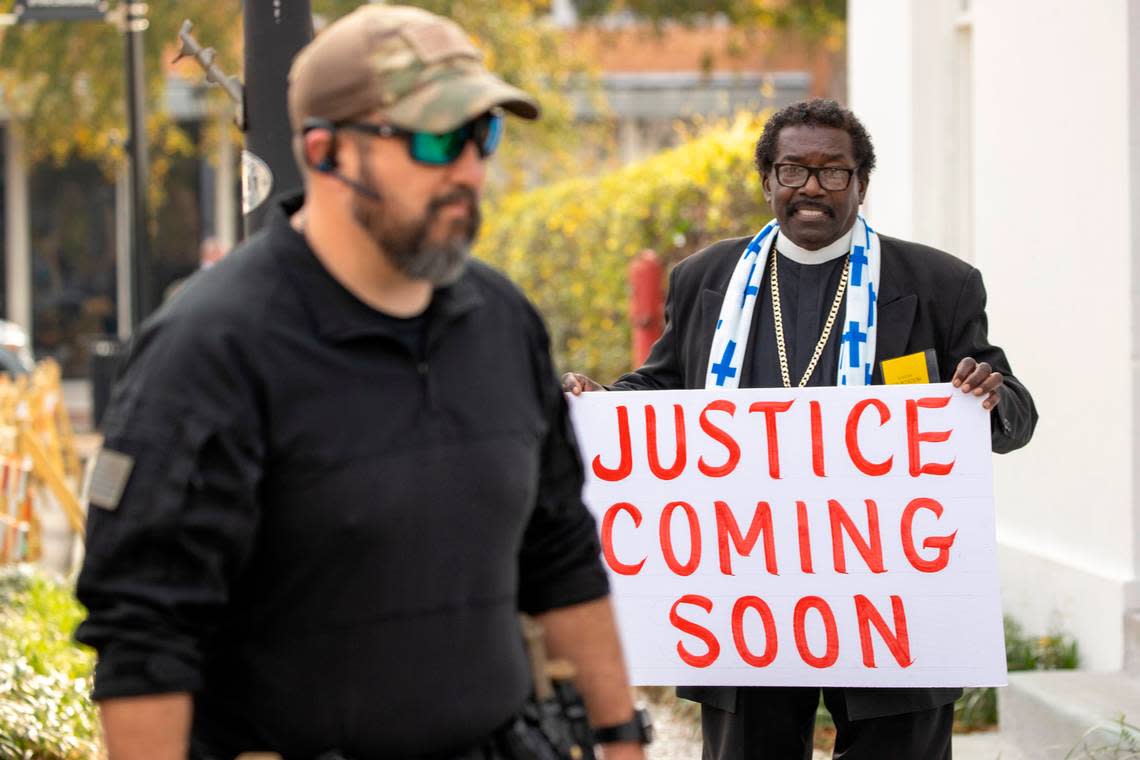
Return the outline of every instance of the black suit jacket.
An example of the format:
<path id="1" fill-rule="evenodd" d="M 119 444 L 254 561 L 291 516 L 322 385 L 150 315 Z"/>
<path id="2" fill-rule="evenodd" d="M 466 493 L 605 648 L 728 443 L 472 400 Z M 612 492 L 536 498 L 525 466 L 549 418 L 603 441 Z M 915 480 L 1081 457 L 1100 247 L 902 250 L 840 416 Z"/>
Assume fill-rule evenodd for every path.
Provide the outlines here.
<path id="1" fill-rule="evenodd" d="M 980 272 L 965 262 L 933 248 L 880 235 L 881 257 L 876 358 L 872 383 L 882 384 L 880 361 L 934 348 L 942 381 L 949 382 L 960 360 L 968 356 L 989 364 L 1005 378 L 1001 401 L 990 417 L 993 451 L 1004 454 L 1028 443 L 1038 418 L 1031 396 L 1013 374 L 1004 352 L 987 340 L 986 296 Z M 653 390 L 703 388 L 715 326 L 728 283 L 750 237 L 720 241 L 680 262 L 671 273 L 667 299 L 665 330 L 641 368 L 618 379 L 612 389 Z M 854 720 L 927 709 L 952 702 L 962 693 L 959 689 L 851 689 L 845 690 L 849 717 Z M 681 687 L 677 695 L 733 712 L 736 708 L 737 687 Z M 742 366 L 741 387 L 750 387 L 753 343 L 748 344 Z"/>

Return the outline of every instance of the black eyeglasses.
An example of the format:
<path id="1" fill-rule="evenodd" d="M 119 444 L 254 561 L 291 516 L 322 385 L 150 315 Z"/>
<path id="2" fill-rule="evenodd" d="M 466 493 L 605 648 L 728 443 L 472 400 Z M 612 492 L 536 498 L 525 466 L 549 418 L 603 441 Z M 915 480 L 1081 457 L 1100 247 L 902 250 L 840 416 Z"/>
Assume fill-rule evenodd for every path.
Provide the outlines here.
<path id="1" fill-rule="evenodd" d="M 821 188 L 828 191 L 842 191 L 848 188 L 855 170 L 841 167 L 811 167 L 790 163 L 777 163 L 773 165 L 778 183 L 783 186 L 797 189 L 805 186 L 810 176 L 814 175 Z"/>
<path id="2" fill-rule="evenodd" d="M 504 117 L 500 109 L 495 109 L 452 130 L 441 134 L 408 130 L 386 124 L 375 124 L 364 122 L 341 122 L 336 124 L 336 128 L 349 129 L 379 137 L 401 137 L 406 139 L 412 159 L 420 163 L 437 166 L 447 165 L 456 161 L 462 153 L 468 141 L 474 141 L 481 157 L 488 158 L 497 150 L 502 138 Z"/>

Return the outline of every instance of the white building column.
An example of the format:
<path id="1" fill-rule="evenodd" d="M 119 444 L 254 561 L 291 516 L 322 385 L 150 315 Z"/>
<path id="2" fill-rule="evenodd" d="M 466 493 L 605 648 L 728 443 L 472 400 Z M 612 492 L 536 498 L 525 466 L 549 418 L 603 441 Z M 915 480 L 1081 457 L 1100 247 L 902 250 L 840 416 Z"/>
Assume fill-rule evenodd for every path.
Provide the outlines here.
<path id="1" fill-rule="evenodd" d="M 1008 351 L 1015 370 L 1033 394 L 1042 415 L 1034 440 L 1024 451 L 995 459 L 995 496 L 1005 608 L 1032 632 L 1056 627 L 1078 638 L 1084 668 L 1118 670 L 1124 658 L 1124 613 L 1137 605 L 1136 437 L 1134 336 L 1136 248 L 1135 156 L 1130 148 L 1136 111 L 1129 51 L 1130 0 L 1078 3 L 1063 0 L 974 0 L 976 255 L 990 293 L 991 336 Z M 1081 394 L 1060 368 L 1068 363 L 1082 368 L 1095 392 Z M 1096 167 L 1095 180 L 1082 179 L 1083 167 Z"/>
<path id="2" fill-rule="evenodd" d="M 5 173 L 6 287 L 7 319 L 23 328 L 31 341 L 32 329 L 32 280 L 28 177 L 23 128 L 22 124 L 14 119 L 7 122 L 5 152 L 6 160 Z"/>
<path id="3" fill-rule="evenodd" d="M 877 149 L 877 167 L 872 175 L 864 210 L 871 224 L 883 233 L 903 238 L 914 238 L 914 207 L 911 190 L 914 176 L 914 56 L 913 11 L 917 0 L 848 0 L 848 103 L 867 129 Z"/>
<path id="4" fill-rule="evenodd" d="M 236 181 L 235 165 L 237 160 L 235 146 L 231 139 L 231 116 L 221 119 L 217 157 L 217 167 L 214 185 L 214 201 L 215 235 L 225 251 L 231 250 L 238 240 L 238 234 L 236 221 L 238 216 L 234 189 Z"/>
<path id="5" fill-rule="evenodd" d="M 1129 139 L 1129 191 L 1131 202 L 1131 282 L 1132 322 L 1131 328 L 1132 390 L 1132 492 L 1134 577 L 1140 577 L 1140 533 L 1135 526 L 1140 526 L 1140 3 L 1128 2 Z M 1140 600 L 1133 600 L 1132 607 L 1137 608 Z"/>
<path id="6" fill-rule="evenodd" d="M 849 43 L 848 48 L 849 104 L 867 128 L 876 147 L 878 167 L 873 174 L 865 207 L 869 221 L 882 232 L 941 248 L 967 260 L 972 260 L 972 198 L 969 180 L 972 169 L 972 75 L 968 0 L 850 0 L 848 7 Z"/>

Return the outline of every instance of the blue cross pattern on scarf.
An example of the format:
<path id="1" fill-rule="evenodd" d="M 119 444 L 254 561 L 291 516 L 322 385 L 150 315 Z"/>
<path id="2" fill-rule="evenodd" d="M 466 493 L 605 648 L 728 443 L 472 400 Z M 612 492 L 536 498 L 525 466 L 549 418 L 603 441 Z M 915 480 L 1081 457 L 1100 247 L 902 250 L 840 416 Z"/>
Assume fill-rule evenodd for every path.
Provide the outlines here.
<path id="1" fill-rule="evenodd" d="M 879 237 L 860 214 L 854 225 L 850 258 L 851 271 L 846 296 L 845 318 L 841 324 L 847 326 L 841 337 L 840 356 L 835 384 L 847 386 L 870 385 L 874 367 L 877 334 L 876 321 L 881 265 L 881 254 Z M 779 225 L 774 219 L 751 240 L 734 270 L 724 297 L 713 338 L 705 384 L 706 388 L 738 388 L 745 350 L 737 350 L 747 346 L 753 314 L 765 268 Z"/>

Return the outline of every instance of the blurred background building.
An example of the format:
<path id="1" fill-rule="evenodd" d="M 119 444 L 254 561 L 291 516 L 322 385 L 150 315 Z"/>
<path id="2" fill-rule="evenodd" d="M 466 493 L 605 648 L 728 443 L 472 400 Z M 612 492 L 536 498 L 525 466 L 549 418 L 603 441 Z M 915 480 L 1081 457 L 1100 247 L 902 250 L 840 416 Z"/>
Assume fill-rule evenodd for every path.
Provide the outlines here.
<path id="1" fill-rule="evenodd" d="M 128 171 L 111 178 L 95 161 L 70 155 L 62 161 L 28 162 L 25 135 L 36 127 L 0 112 L 4 172 L 0 190 L 4 212 L 0 217 L 4 247 L 0 278 L 0 315 L 28 330 L 36 357 L 55 357 L 69 379 L 88 375 L 90 342 L 103 335 L 125 337 L 129 332 L 125 278 L 129 225 Z M 152 303 L 159 304 L 168 285 L 197 269 L 200 241 L 215 236 L 226 249 L 234 244 L 241 226 L 238 156 L 241 149 L 226 138 L 207 148 L 203 135 L 211 118 L 224 124 L 218 131 L 228 135 L 229 114 L 210 113 L 202 86 L 176 76 L 169 76 L 165 94 L 165 108 L 194 144 L 193 155 L 173 157 L 164 179 L 161 205 L 153 209 L 151 255 L 146 284 Z"/>
<path id="2" fill-rule="evenodd" d="M 555 0 L 546 23 L 564 31 L 565 49 L 590 63 L 590 77 L 565 83 L 574 120 L 605 126 L 606 144 L 592 147 L 598 166 L 633 161 L 672 146 L 684 138 L 678 127 L 699 128 L 701 124 L 738 113 L 777 107 L 810 95 L 844 96 L 846 60 L 841 49 L 826 49 L 795 29 L 748 28 L 732 24 L 723 16 L 680 22 L 665 18 L 639 19 L 626 12 L 581 19 L 572 0 Z M 57 358 L 67 379 L 88 376 L 92 341 L 102 335 L 125 337 L 129 333 L 127 268 L 130 224 L 129 172 L 110 177 L 98 162 L 72 154 L 51 160 L 29 161 L 26 140 L 38 127 L 0 111 L 3 215 L 3 262 L 0 266 L 0 316 L 26 328 L 37 356 Z M 152 210 L 150 266 L 142 275 L 151 304 L 159 304 L 171 284 L 191 274 L 197 266 L 199 242 L 213 236 L 226 250 L 240 238 L 241 218 L 238 135 L 227 127 L 232 112 L 207 96 L 200 72 L 192 66 L 167 65 L 162 107 L 194 145 L 188 155 L 173 156 L 162 180 L 161 201 Z M 146 45 L 160 47 L 166 63 L 174 40 L 158 38 L 153 24 Z M 151 144 L 151 154 L 160 155 L 163 147 Z"/>
<path id="3" fill-rule="evenodd" d="M 569 30 L 569 43 L 597 65 L 601 99 L 598 103 L 581 91 L 574 98 L 577 119 L 607 119 L 612 122 L 621 160 L 629 162 L 675 146 L 682 137 L 678 124 L 690 127 L 701 121 L 731 117 L 741 111 L 761 112 L 809 97 L 844 97 L 843 60 L 810 49 L 803 40 L 768 29 L 743 33 L 723 19 L 696 26 L 668 22 L 658 26 L 627 20 Z"/>

